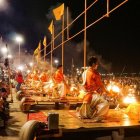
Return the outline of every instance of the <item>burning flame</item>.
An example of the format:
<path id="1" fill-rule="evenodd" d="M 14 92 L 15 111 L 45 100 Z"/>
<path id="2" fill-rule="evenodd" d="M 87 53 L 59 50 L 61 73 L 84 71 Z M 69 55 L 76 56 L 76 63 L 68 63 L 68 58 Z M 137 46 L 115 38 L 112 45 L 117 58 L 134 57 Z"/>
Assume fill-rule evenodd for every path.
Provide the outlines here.
<path id="1" fill-rule="evenodd" d="M 49 82 L 48 82 L 50 86 L 50 88 L 53 88 L 54 87 L 54 83 L 52 79 L 51 78 Z"/>
<path id="2" fill-rule="evenodd" d="M 76 90 L 77 90 L 77 88 L 73 86 L 71 87 L 70 88 L 71 93 L 72 92 Z"/>
<path id="3" fill-rule="evenodd" d="M 129 104 L 136 103 L 137 102 L 135 96 L 132 94 L 128 94 L 123 100 L 123 101 L 125 104 Z"/>
<path id="4" fill-rule="evenodd" d="M 85 96 L 86 93 L 82 88 L 79 92 L 78 98 L 83 99 L 84 95 Z"/>
<path id="5" fill-rule="evenodd" d="M 116 85 L 114 85 L 116 84 L 112 82 L 107 86 L 107 90 L 110 91 L 111 91 L 119 93 L 120 92 L 120 88 Z"/>

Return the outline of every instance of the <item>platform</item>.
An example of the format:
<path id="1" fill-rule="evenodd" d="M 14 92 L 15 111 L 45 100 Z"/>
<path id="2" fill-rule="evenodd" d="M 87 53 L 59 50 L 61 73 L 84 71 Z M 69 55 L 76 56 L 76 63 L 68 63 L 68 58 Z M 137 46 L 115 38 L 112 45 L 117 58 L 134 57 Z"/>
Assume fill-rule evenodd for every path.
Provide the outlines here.
<path id="1" fill-rule="evenodd" d="M 74 110 L 44 110 L 43 112 L 46 116 L 46 120 L 47 118 L 48 113 L 58 113 L 59 115 L 59 128 L 62 132 L 62 135 L 61 140 L 66 139 L 68 140 L 73 139 L 73 140 L 77 139 L 86 140 L 88 135 L 88 138 L 93 139 L 106 140 L 110 140 L 115 138 L 112 137 L 116 137 L 117 139 L 115 140 L 123 140 L 121 139 L 130 140 L 136 140 L 140 138 L 140 126 L 139 117 L 130 118 L 127 114 L 124 113 L 124 110 L 118 110 L 110 109 L 108 114 L 105 118 L 101 120 L 95 119 L 81 119 L 76 115 L 76 111 Z"/>

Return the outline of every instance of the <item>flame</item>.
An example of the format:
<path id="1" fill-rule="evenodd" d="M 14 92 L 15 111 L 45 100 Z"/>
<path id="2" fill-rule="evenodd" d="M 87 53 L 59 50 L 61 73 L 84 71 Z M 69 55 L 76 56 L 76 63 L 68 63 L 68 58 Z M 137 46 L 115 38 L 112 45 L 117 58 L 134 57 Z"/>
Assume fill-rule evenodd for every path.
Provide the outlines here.
<path id="1" fill-rule="evenodd" d="M 107 86 L 107 90 L 110 92 L 111 91 L 119 93 L 120 92 L 120 88 L 113 82 L 109 82 L 111 83 Z"/>
<path id="2" fill-rule="evenodd" d="M 32 71 L 28 70 L 27 69 L 27 73 L 30 73 Z"/>
<path id="3" fill-rule="evenodd" d="M 128 94 L 123 100 L 123 101 L 125 104 L 129 104 L 136 103 L 137 102 L 135 96 L 132 94 Z"/>
<path id="4" fill-rule="evenodd" d="M 54 87 L 54 83 L 52 79 L 50 79 L 49 82 L 50 88 L 53 88 Z"/>
<path id="5" fill-rule="evenodd" d="M 120 92 L 120 88 L 118 86 L 114 85 L 112 87 L 112 91 L 117 92 L 117 93 Z"/>
<path id="6" fill-rule="evenodd" d="M 78 89 L 74 86 L 73 86 L 71 87 L 70 88 L 71 93 L 72 92 Z"/>
<path id="7" fill-rule="evenodd" d="M 78 98 L 83 99 L 84 95 L 85 96 L 86 93 L 82 88 L 79 92 Z"/>

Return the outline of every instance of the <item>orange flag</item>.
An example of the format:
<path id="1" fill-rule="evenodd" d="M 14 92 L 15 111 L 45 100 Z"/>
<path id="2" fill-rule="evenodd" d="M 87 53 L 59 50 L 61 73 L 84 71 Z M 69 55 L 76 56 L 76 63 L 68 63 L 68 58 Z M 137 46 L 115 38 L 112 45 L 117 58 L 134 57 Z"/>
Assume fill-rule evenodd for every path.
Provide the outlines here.
<path id="1" fill-rule="evenodd" d="M 49 27 L 48 28 L 51 34 L 53 33 L 53 20 L 52 20 Z"/>
<path id="2" fill-rule="evenodd" d="M 53 10 L 54 15 L 56 19 L 56 20 L 60 20 L 62 15 L 64 14 L 64 3 L 58 7 L 54 9 Z"/>
<path id="3" fill-rule="evenodd" d="M 38 48 L 38 63 L 41 59 L 41 41 L 39 41 Z"/>
<path id="4" fill-rule="evenodd" d="M 44 62 L 45 60 L 46 53 L 47 41 L 46 36 L 44 36 L 43 44 L 44 46 Z"/>
<path id="5" fill-rule="evenodd" d="M 45 48 L 47 45 L 47 43 L 46 36 L 44 36 L 43 44 Z"/>
<path id="6" fill-rule="evenodd" d="M 38 47 L 37 47 L 34 52 L 34 56 L 38 54 Z"/>

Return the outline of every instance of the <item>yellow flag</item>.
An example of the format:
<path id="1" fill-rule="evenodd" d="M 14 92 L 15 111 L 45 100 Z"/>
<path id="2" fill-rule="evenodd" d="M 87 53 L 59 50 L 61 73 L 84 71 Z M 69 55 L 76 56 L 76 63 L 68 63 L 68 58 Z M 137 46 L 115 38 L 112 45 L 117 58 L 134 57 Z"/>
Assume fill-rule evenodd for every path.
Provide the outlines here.
<path id="1" fill-rule="evenodd" d="M 41 41 L 39 41 L 38 48 L 38 55 L 40 58 L 41 52 Z"/>
<path id="2" fill-rule="evenodd" d="M 47 43 L 46 36 L 44 36 L 43 44 L 45 48 L 47 45 Z"/>
<path id="3" fill-rule="evenodd" d="M 53 33 L 53 20 L 52 20 L 49 27 L 48 28 L 51 34 Z"/>
<path id="4" fill-rule="evenodd" d="M 41 58 L 41 41 L 39 41 L 38 48 L 38 57 L 37 62 L 40 62 Z"/>
<path id="5" fill-rule="evenodd" d="M 39 41 L 38 48 L 40 51 L 41 49 L 41 41 Z"/>
<path id="6" fill-rule="evenodd" d="M 56 20 L 60 20 L 62 15 L 64 14 L 64 3 L 58 7 L 54 9 L 53 10 L 54 15 L 56 19 Z"/>
<path id="7" fill-rule="evenodd" d="M 38 53 L 38 47 L 37 47 L 34 52 L 34 55 L 35 57 Z"/>

